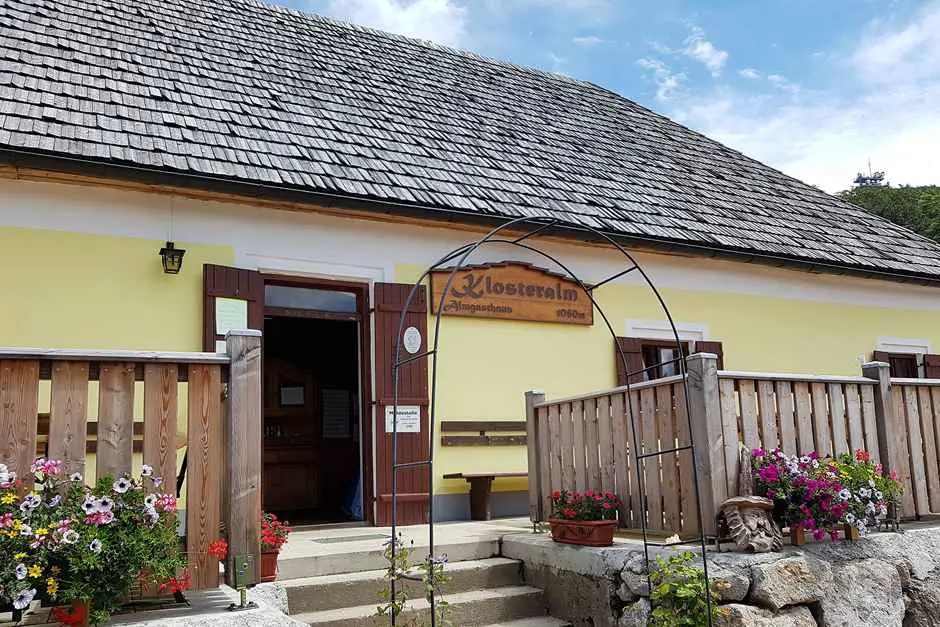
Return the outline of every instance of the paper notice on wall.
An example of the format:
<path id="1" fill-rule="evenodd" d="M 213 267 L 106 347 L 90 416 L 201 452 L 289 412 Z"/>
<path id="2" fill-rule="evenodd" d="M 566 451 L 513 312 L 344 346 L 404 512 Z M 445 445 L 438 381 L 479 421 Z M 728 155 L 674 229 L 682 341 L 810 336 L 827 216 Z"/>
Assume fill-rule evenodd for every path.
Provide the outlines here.
<path id="1" fill-rule="evenodd" d="M 397 406 L 397 433 L 419 433 L 421 430 L 421 411 L 419 406 Z M 395 425 L 396 409 L 394 406 L 387 406 L 385 409 L 386 427 L 385 428 L 386 434 L 391 434 Z"/>
<path id="2" fill-rule="evenodd" d="M 323 389 L 322 394 L 322 434 L 324 439 L 341 439 L 350 437 L 350 394 L 347 390 L 331 389 Z"/>
<path id="3" fill-rule="evenodd" d="M 222 298 L 218 296 L 215 300 L 215 318 L 216 334 L 224 336 L 231 330 L 243 330 L 248 329 L 248 301 L 240 299 Z"/>

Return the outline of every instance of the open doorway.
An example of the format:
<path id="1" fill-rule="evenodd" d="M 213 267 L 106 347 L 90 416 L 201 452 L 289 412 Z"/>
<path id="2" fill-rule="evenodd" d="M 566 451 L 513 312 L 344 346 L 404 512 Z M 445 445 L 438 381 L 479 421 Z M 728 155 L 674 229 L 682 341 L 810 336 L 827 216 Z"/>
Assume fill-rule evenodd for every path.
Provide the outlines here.
<path id="1" fill-rule="evenodd" d="M 263 436 L 263 508 L 290 520 L 295 525 L 362 521 L 367 517 L 363 507 L 363 450 L 360 428 L 362 376 L 362 323 L 357 293 L 307 287 L 269 284 L 265 283 L 263 371 L 264 383 Z"/>

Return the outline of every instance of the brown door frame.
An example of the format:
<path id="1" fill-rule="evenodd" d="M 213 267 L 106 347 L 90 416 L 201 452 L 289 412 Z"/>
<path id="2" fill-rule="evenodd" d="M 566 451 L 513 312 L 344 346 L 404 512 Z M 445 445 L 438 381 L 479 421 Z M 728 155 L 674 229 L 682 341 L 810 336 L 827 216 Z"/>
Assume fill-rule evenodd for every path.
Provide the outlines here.
<path id="1" fill-rule="evenodd" d="M 316 313 L 312 311 L 304 315 L 303 310 L 286 310 L 278 308 L 264 308 L 264 315 L 294 315 L 301 317 L 332 319 L 359 320 L 359 353 L 360 369 L 359 430 L 361 457 L 362 505 L 365 522 L 375 525 L 374 500 L 374 461 L 372 419 L 372 367 L 371 328 L 370 283 L 271 273 L 261 273 L 263 284 L 293 287 L 303 287 L 355 293 L 357 297 L 357 314 L 333 314 L 329 312 Z"/>

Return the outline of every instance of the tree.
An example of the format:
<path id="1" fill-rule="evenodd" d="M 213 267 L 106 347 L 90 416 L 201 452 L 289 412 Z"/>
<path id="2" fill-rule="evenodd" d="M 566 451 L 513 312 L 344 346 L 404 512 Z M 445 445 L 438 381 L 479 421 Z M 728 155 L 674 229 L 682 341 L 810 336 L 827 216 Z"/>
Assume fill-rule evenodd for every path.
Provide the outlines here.
<path id="1" fill-rule="evenodd" d="M 839 193 L 839 197 L 849 202 L 936 241 L 940 242 L 940 186 L 902 186 L 896 187 L 873 185 L 861 185 Z"/>

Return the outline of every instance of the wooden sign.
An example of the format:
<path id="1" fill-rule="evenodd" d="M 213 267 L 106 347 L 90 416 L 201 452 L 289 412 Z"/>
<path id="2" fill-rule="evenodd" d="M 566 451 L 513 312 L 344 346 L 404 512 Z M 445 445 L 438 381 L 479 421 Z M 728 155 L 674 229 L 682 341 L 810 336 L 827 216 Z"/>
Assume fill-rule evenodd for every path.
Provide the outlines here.
<path id="1" fill-rule="evenodd" d="M 593 324 L 593 308 L 590 299 L 578 283 L 564 276 L 521 262 L 503 262 L 465 267 L 456 272 L 448 292 L 443 301 L 443 314 L 447 315 L 588 325 Z M 449 269 L 431 273 L 432 312 L 436 314 L 441 305 L 441 296 L 451 272 Z"/>

